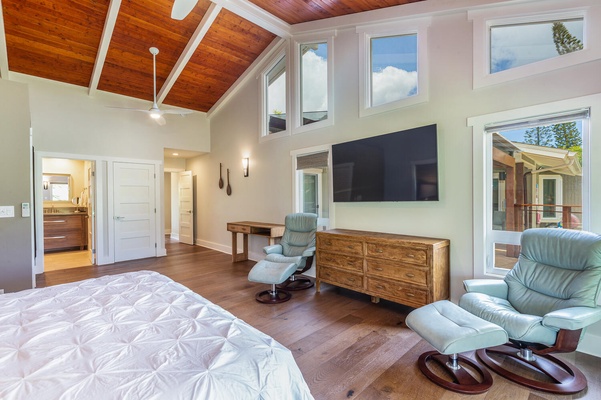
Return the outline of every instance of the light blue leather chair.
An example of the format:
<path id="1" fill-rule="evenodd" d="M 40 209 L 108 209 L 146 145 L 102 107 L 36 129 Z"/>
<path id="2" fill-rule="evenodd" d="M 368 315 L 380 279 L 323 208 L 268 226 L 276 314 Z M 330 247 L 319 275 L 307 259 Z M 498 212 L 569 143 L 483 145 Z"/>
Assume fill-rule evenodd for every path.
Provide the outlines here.
<path id="1" fill-rule="evenodd" d="M 288 214 L 285 219 L 285 230 L 279 244 L 264 247 L 264 251 L 267 255 L 252 268 L 248 276 L 249 281 L 271 284 L 271 290 L 262 291 L 256 295 L 256 300 L 263 303 L 279 303 L 287 301 L 291 298 L 291 294 L 286 290 L 276 286 L 285 282 L 298 271 L 305 271 L 307 264 L 310 268 L 315 251 L 315 236 L 317 228 L 317 215 L 309 213 Z"/>
<path id="2" fill-rule="evenodd" d="M 563 229 L 527 229 L 521 236 L 521 252 L 517 263 L 503 280 L 474 279 L 463 282 L 467 292 L 462 296 L 459 303 L 460 307 L 479 317 L 502 327 L 508 334 L 509 344 L 478 350 L 477 354 L 481 361 L 495 372 L 518 383 L 540 390 L 565 394 L 578 392 L 587 387 L 586 377 L 575 367 L 548 354 L 554 352 L 575 352 L 585 328 L 601 319 L 601 307 L 596 306 L 601 287 L 601 236 L 587 232 Z M 518 364 L 526 365 L 536 370 L 532 377 L 527 378 L 504 366 L 513 364 L 501 362 L 508 357 L 518 360 Z M 537 374 L 546 378 L 536 379 Z"/>

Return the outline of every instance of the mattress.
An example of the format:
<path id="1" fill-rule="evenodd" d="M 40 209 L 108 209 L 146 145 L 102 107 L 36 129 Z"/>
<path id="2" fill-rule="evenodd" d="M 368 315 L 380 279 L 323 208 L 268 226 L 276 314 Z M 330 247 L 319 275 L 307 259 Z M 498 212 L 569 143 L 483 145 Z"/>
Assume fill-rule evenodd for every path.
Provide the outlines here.
<path id="1" fill-rule="evenodd" d="M 203 399 L 278 399 L 312 399 L 309 389 L 290 351 L 273 339 L 182 285 L 156 272 L 141 271 L 92 279 L 45 288 L 0 295 L 0 399 Z"/>

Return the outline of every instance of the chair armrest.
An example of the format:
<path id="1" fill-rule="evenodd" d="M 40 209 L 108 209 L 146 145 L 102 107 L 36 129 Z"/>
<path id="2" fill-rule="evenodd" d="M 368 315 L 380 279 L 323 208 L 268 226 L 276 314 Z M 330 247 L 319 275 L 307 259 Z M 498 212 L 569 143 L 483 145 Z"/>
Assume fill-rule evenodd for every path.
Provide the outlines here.
<path id="1" fill-rule="evenodd" d="M 547 313 L 543 318 L 542 323 L 545 326 L 561 329 L 572 330 L 576 330 L 585 328 L 590 325 L 601 320 L 601 307 L 571 307 Z"/>
<path id="2" fill-rule="evenodd" d="M 306 249 L 305 249 L 302 254 L 303 257 L 306 257 L 313 256 L 315 253 L 316 248 L 315 247 L 311 247 Z"/>
<path id="3" fill-rule="evenodd" d="M 283 250 L 282 251 L 282 246 L 279 244 L 274 244 L 276 245 L 265 246 L 263 249 L 264 253 L 267 254 L 282 254 Z"/>
<path id="4" fill-rule="evenodd" d="M 469 280 L 466 280 L 463 282 L 466 292 L 473 292 L 485 294 L 490 296 L 499 298 L 503 299 L 507 299 L 508 291 L 508 287 L 505 281 L 497 279 L 473 279 Z"/>

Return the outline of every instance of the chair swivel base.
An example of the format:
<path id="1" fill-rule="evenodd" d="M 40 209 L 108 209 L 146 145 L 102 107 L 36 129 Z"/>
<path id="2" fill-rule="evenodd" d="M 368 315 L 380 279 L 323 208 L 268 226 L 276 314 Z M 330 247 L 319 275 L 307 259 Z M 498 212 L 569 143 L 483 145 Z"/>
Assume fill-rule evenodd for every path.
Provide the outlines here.
<path id="1" fill-rule="evenodd" d="M 429 379 L 433 382 L 449 390 L 464 394 L 480 394 L 489 390 L 493 383 L 493 379 L 490 373 L 475 361 L 460 355 L 444 355 L 436 351 L 429 351 L 421 355 L 418 360 L 418 366 L 421 372 Z M 447 372 L 454 381 L 447 380 L 433 372 L 428 365 L 428 361 L 435 362 Z M 479 375 L 477 380 L 474 376 L 473 377 L 461 363 L 470 367 L 470 370 Z"/>
<path id="2" fill-rule="evenodd" d="M 314 286 L 314 282 L 310 278 L 300 277 L 295 277 L 294 274 L 291 278 L 282 283 L 277 285 L 277 288 L 286 290 L 291 291 L 296 291 L 308 289 Z"/>
<path id="3" fill-rule="evenodd" d="M 548 355 L 542 355 L 534 354 L 533 359 L 528 360 L 521 356 L 517 346 L 507 344 L 485 349 L 481 349 L 477 351 L 477 356 L 485 365 L 498 374 L 516 383 L 532 388 L 543 391 L 560 394 L 573 394 L 581 391 L 587 387 L 587 382 L 586 378 L 580 370 L 574 366 L 555 357 Z M 502 366 L 501 362 L 491 357 L 494 354 L 510 358 L 515 361 L 549 377 L 551 381 L 543 381 L 524 377 L 513 372 Z"/>
<path id="4" fill-rule="evenodd" d="M 282 303 L 287 301 L 291 299 L 291 294 L 287 291 L 283 290 L 279 290 L 267 290 L 260 292 L 256 294 L 255 298 L 258 302 L 266 304 L 275 304 Z"/>

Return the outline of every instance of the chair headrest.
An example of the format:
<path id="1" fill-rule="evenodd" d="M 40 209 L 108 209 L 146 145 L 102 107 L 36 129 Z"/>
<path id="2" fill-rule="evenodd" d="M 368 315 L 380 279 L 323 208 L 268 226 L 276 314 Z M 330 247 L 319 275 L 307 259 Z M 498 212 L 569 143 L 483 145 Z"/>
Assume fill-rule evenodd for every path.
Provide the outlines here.
<path id="1" fill-rule="evenodd" d="M 521 238 L 521 252 L 524 257 L 530 260 L 556 267 L 575 270 L 583 270 L 601 267 L 601 236 L 590 232 L 565 229 L 536 228 L 523 231 Z"/>
<path id="2" fill-rule="evenodd" d="M 285 228 L 298 232 L 309 232 L 313 231 L 317 229 L 317 215 L 312 213 L 296 213 L 292 214 L 288 214 L 285 219 Z"/>

